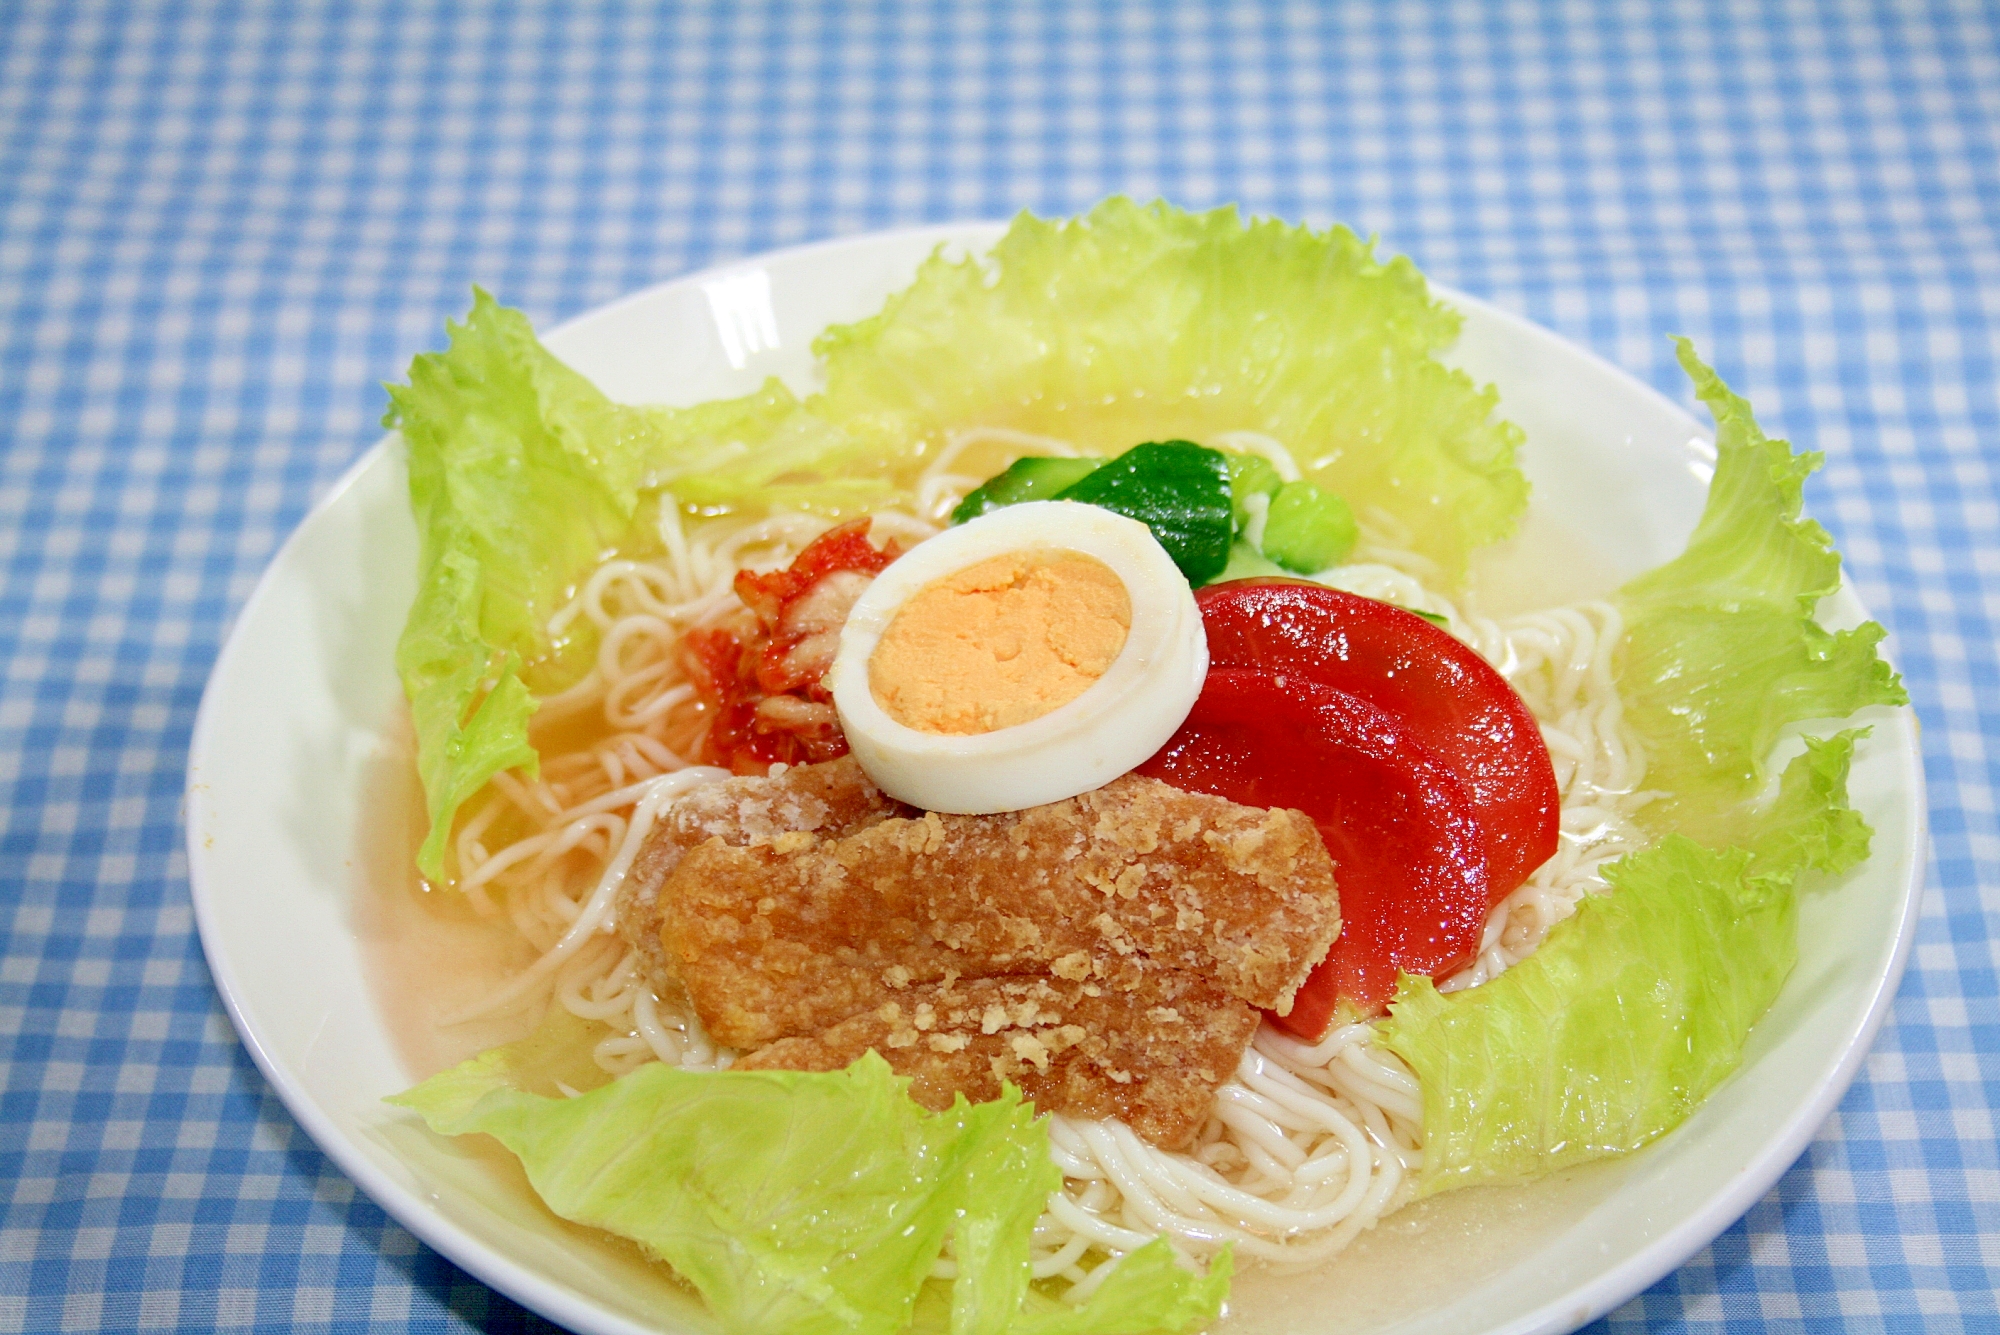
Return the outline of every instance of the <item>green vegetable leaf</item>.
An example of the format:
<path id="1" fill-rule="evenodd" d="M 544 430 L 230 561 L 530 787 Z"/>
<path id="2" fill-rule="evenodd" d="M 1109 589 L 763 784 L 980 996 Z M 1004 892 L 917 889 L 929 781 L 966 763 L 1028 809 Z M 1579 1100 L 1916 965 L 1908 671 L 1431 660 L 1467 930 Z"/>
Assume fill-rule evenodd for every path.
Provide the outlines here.
<path id="1" fill-rule="evenodd" d="M 465 323 L 451 327 L 448 352 L 416 357 L 406 386 L 391 386 L 387 425 L 399 427 L 407 445 L 410 491 L 421 542 L 419 592 L 397 650 L 397 668 L 411 703 L 432 828 L 418 859 L 426 875 L 441 876 L 452 813 L 497 771 L 518 765 L 532 772 L 537 759 L 525 736 L 534 686 L 557 689 L 587 668 L 589 644 L 553 641 L 545 629 L 579 570 L 586 569 L 625 534 L 637 504 L 639 478 L 657 437 L 645 414 L 613 404 L 543 349 L 524 318 L 480 291 Z"/>
<path id="2" fill-rule="evenodd" d="M 519 1156 L 536 1191 L 557 1215 L 624 1235 L 667 1262 L 701 1293 L 725 1330 L 813 1335 L 889 1335 L 907 1325 L 915 1297 L 959 1214 L 985 1265 L 964 1310 L 984 1323 L 953 1330 L 1000 1330 L 992 1310 L 1010 1311 L 990 1271 L 1015 1260 L 1019 1290 L 1026 1289 L 1027 1231 L 1003 1244 L 994 1236 L 1025 1213 L 1029 1226 L 1058 1177 L 1030 1111 L 1013 1092 L 992 1103 L 932 1115 L 914 1104 L 880 1058 L 870 1054 L 845 1071 L 690 1073 L 655 1062 L 578 1098 L 546 1098 L 511 1086 L 500 1064 L 482 1057 L 392 1100 L 419 1111 L 440 1134 L 486 1131 Z"/>
<path id="3" fill-rule="evenodd" d="M 1212 1321 L 1220 1314 L 1233 1271 L 1232 1253 L 1227 1249 L 1210 1264 L 1206 1276 L 1196 1276 L 1183 1267 L 1164 1238 L 1158 1238 L 1121 1258 L 1109 1277 L 1081 1304 L 1058 1303 L 1031 1291 L 1027 1310 L 1011 1329 L 1019 1335 L 1147 1335 L 1184 1330 Z"/>
<path id="4" fill-rule="evenodd" d="M 1060 492 L 1102 466 L 1105 460 L 1094 457 L 1061 458 L 1057 457 L 1027 456 L 1017 460 L 1005 470 L 968 494 L 952 512 L 951 523 L 958 524 L 1002 507 L 1030 501 L 1052 499 Z"/>
<path id="5" fill-rule="evenodd" d="M 419 1110 L 433 1127 L 456 1124 L 469 1117 L 488 1094 L 502 1088 L 554 1098 L 569 1090 L 590 1091 L 606 1084 L 610 1078 L 595 1062 L 591 1049 L 610 1031 L 604 1025 L 583 1019 L 559 1006 L 552 1007 L 538 1029 L 522 1040 L 488 1050 L 431 1078 L 415 1089 L 387 1100 Z"/>
<path id="6" fill-rule="evenodd" d="M 1723 842 L 1738 838 L 1744 805 L 1765 784 L 1765 762 L 1784 727 L 1802 720 L 1843 717 L 1864 705 L 1907 702 L 1896 674 L 1876 655 L 1883 629 L 1872 622 L 1850 631 L 1828 632 L 1812 619 L 1817 602 L 1839 586 L 1840 559 L 1823 527 L 1800 516 L 1803 481 L 1821 462 L 1819 454 L 1793 454 L 1785 442 L 1764 436 L 1745 401 L 1731 392 L 1684 339 L 1678 341 L 1679 358 L 1715 417 L 1718 459 L 1705 510 L 1684 554 L 1627 584 L 1617 595 L 1627 623 L 1618 683 L 1627 721 L 1643 741 L 1648 759 L 1647 786 L 1667 793 L 1646 809 L 1646 820 L 1661 830 L 1720 832 Z"/>
<path id="7" fill-rule="evenodd" d="M 1228 464 L 1221 452 L 1178 440 L 1137 445 L 1057 493 L 1055 499 L 1092 504 L 1145 523 L 1193 587 L 1199 587 L 1219 575 L 1228 563 L 1233 530 Z"/>
<path id="8" fill-rule="evenodd" d="M 1845 779 L 1857 732 L 1813 742 L 1786 769 L 1777 800 L 1761 814 L 1766 833 L 1750 847 L 1713 849 L 1677 834 L 1606 869 L 1612 893 L 1590 897 L 1526 960 L 1479 987 L 1441 996 L 1428 979 L 1404 976 L 1380 1039 L 1416 1073 L 1425 1099 L 1425 1158 L 1420 1190 L 1529 1180 L 1577 1163 L 1635 1149 L 1678 1125 L 1737 1065 L 1752 1025 L 1768 1008 L 1796 960 L 1796 878 L 1803 869 L 1840 872 L 1866 856 L 1867 828 L 1845 802 Z"/>
<path id="9" fill-rule="evenodd" d="M 1846 730 L 1828 739 L 1803 737 L 1805 751 L 1793 759 L 1782 773 L 1776 801 L 1757 810 L 1755 831 L 1749 842 L 1761 870 L 1799 866 L 1829 875 L 1839 875 L 1863 863 L 1868 855 L 1873 833 L 1860 814 L 1846 805 L 1846 783 L 1854 744 L 1870 733 L 1868 728 Z"/>
<path id="10" fill-rule="evenodd" d="M 890 465 L 871 440 L 857 436 L 816 412 L 813 399 L 801 402 L 775 377 L 753 394 L 681 408 L 641 408 L 659 432 L 660 441 L 644 477 L 648 489 L 670 491 L 671 499 L 692 512 L 708 514 L 797 511 L 849 519 L 886 507 L 911 504 L 911 492 L 890 475 Z"/>
<path id="11" fill-rule="evenodd" d="M 1370 245 L 1342 227 L 1320 233 L 1267 220 L 1245 222 L 1231 209 L 1194 214 L 1116 197 L 1071 222 L 1019 217 L 989 257 L 933 257 L 875 318 L 830 329 L 817 340 L 828 378 L 815 410 L 874 441 L 885 457 L 914 460 L 940 448 L 948 431 L 980 424 L 1053 435 L 1099 451 L 1133 440 L 1212 439 L 1234 430 L 1262 431 L 1287 445 L 1308 477 L 1365 515 L 1378 508 L 1408 533 L 1411 545 L 1455 571 L 1469 550 L 1511 532 L 1525 507 L 1528 483 L 1515 465 L 1520 431 L 1494 416 L 1498 396 L 1435 359 L 1457 337 L 1459 317 L 1431 297 L 1418 270 L 1405 259 L 1377 260 Z"/>
<path id="12" fill-rule="evenodd" d="M 775 380 L 750 395 L 684 409 L 627 407 L 613 403 L 542 347 L 523 315 L 478 290 L 465 323 L 449 326 L 449 349 L 413 359 L 407 385 L 392 385 L 385 425 L 399 429 L 407 448 L 411 500 L 421 540 L 419 591 L 398 646 L 397 667 L 412 709 L 431 828 L 419 856 L 419 868 L 434 880 L 445 876 L 448 834 L 457 809 L 498 771 L 519 767 L 533 774 L 538 758 L 526 735 L 536 698 L 574 684 L 595 658 L 594 626 L 578 617 L 563 637 L 549 635 L 550 617 L 567 601 L 576 582 L 613 550 L 643 556 L 658 545 L 647 516 L 663 485 L 674 488 L 667 501 L 716 512 L 751 505 L 859 514 L 903 497 L 866 446 L 815 417 Z"/>
<path id="13" fill-rule="evenodd" d="M 949 1335 L 1001 1335 L 1008 1330 L 1090 1335 L 1177 1329 L 1215 1316 L 1227 1289 L 1227 1261 L 1202 1278 L 1160 1260 L 1151 1247 L 1132 1254 L 1087 1304 L 1059 1304 L 1029 1289 L 1031 1229 L 1061 1177 L 1049 1155 L 1046 1132 L 1010 1086 L 999 1100 L 930 1113 L 909 1100 L 902 1080 L 873 1052 L 838 1072 L 740 1071 L 697 1073 L 652 1063 L 577 1097 L 560 1097 L 558 1080 L 574 1088 L 591 1078 L 560 1063 L 589 1046 L 574 1029 L 586 1024 L 558 1011 L 532 1039 L 483 1054 L 389 1101 L 416 1110 L 439 1134 L 491 1133 L 519 1157 L 534 1189 L 557 1215 L 627 1237 L 669 1264 L 701 1293 L 725 1331 L 771 1335 L 890 1335 L 908 1325 L 930 1269 L 950 1234 L 959 1271 L 946 1304 Z"/>
<path id="14" fill-rule="evenodd" d="M 1061 1185 L 1061 1175 L 1050 1156 L 1046 1128 L 1034 1119 L 1032 1106 L 1018 1104 L 1018 1092 L 1009 1085 L 1000 1101 L 968 1106 L 961 1097 L 954 1108 L 939 1116 L 948 1124 L 966 1128 L 960 1135 L 977 1134 L 960 1170 L 959 1200 L 954 1203 L 953 1252 L 958 1274 L 952 1284 L 950 1335 L 1000 1335 L 1015 1325 L 1029 1291 L 1031 1234 L 1050 1194 Z"/>
<path id="15" fill-rule="evenodd" d="M 480 567 L 477 558 L 465 551 L 447 551 L 428 570 L 397 646 L 397 666 L 410 702 L 419 773 L 431 825 L 417 861 L 422 872 L 435 880 L 443 875 L 447 837 L 454 813 L 497 772 L 517 767 L 535 774 L 539 756 L 527 739 L 527 724 L 536 704 L 521 679 L 521 655 L 496 648 L 486 641 L 480 622 Z"/>
<path id="16" fill-rule="evenodd" d="M 1347 503 L 1312 483 L 1303 480 L 1283 485 L 1271 502 L 1260 545 L 1266 558 L 1295 573 L 1310 574 L 1331 568 L 1345 559 L 1359 537 L 1359 528 Z"/>

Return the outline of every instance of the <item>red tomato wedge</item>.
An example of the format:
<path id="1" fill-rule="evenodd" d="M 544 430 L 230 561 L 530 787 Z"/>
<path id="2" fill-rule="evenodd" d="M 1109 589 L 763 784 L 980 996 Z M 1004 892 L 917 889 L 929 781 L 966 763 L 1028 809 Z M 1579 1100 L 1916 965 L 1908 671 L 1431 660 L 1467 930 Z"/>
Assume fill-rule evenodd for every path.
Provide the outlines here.
<path id="1" fill-rule="evenodd" d="M 1489 892 L 1485 842 L 1471 796 L 1452 768 L 1433 755 L 1395 715 L 1356 696 L 1312 681 L 1259 670 L 1212 668 L 1191 714 L 1176 735 L 1137 771 L 1190 791 L 1217 795 L 1246 805 L 1297 808 L 1315 821 L 1337 866 L 1342 927 L 1330 953 L 1299 991 L 1290 1015 L 1272 1020 L 1308 1040 L 1323 1036 L 1342 1001 L 1362 1014 L 1378 1013 L 1392 996 L 1399 971 L 1441 977 L 1474 958 L 1487 916 Z"/>
<path id="2" fill-rule="evenodd" d="M 1484 836 L 1493 903 L 1512 891 L 1557 850 L 1561 801 L 1549 753 L 1532 714 L 1507 681 L 1468 646 L 1418 615 L 1388 604 L 1320 585 L 1278 580 L 1244 580 L 1209 586 L 1197 592 L 1213 666 L 1257 669 L 1307 679 L 1350 693 L 1395 715 L 1421 744 L 1455 770 L 1470 792 Z"/>

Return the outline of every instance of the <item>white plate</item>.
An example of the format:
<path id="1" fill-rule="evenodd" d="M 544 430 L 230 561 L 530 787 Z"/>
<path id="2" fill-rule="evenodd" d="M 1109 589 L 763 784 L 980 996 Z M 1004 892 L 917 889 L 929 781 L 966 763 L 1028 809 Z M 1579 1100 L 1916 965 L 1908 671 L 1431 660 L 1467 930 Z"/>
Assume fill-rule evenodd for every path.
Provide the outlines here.
<path id="1" fill-rule="evenodd" d="M 560 1323 L 588 1333 L 711 1327 L 695 1300 L 654 1267 L 540 1210 L 505 1157 L 430 1136 L 380 1099 L 413 1083 L 364 976 L 364 930 L 355 917 L 382 846 L 401 843 L 394 817 L 407 752 L 391 652 L 414 588 L 416 550 L 399 450 L 388 440 L 368 452 L 283 547 L 249 600 L 212 673 L 191 739 L 187 824 L 194 905 L 211 970 L 241 1037 L 286 1105 L 331 1159 L 406 1227 L 479 1278 Z M 1683 1262 L 1758 1200 L 1804 1147 L 1850 1082 L 1889 1006 L 1913 933 L 1924 861 L 1924 802 L 1914 715 L 1878 709 L 1853 771 L 1854 798 L 1877 832 L 1873 857 L 1860 871 L 1810 898 L 1802 912 L 1800 965 L 1751 1039 L 1746 1067 L 1675 1133 L 1642 1154 L 1524 1191 L 1456 1193 L 1392 1218 L 1337 1263 L 1341 1300 L 1329 1303 L 1314 1280 L 1241 1287 L 1237 1310 L 1277 1327 L 1411 1331 L 1566 1331 L 1622 1302 Z M 804 389 L 811 381 L 810 338 L 830 322 L 869 315 L 941 241 L 979 249 L 999 234 L 992 226 L 911 230 L 791 250 L 650 289 L 577 319 L 547 337 L 549 346 L 619 400 L 689 402 L 744 392 L 773 372 Z M 1528 430 L 1525 464 L 1541 507 L 1630 574 L 1674 554 L 1698 513 L 1712 450 L 1701 427 L 1680 408 L 1617 369 L 1502 311 L 1455 296 L 1467 320 L 1454 360 L 1502 389 L 1503 411 Z M 1844 590 L 1828 610 L 1843 623 L 1864 615 Z M 1394 1278 L 1421 1264 L 1419 1284 Z"/>

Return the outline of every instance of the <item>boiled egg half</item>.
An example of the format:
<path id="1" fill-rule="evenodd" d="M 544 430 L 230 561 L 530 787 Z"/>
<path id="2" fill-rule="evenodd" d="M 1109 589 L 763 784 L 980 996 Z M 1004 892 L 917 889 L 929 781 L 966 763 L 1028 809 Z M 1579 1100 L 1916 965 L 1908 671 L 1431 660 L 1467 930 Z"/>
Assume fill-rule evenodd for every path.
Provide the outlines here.
<path id="1" fill-rule="evenodd" d="M 1089 504 L 1047 500 L 995 510 L 923 542 L 888 566 L 860 596 L 841 633 L 828 681 L 849 746 L 864 770 L 890 796 L 926 810 L 972 814 L 1009 811 L 1052 802 L 1100 787 L 1150 757 L 1176 732 L 1193 707 L 1207 671 L 1208 652 L 1200 615 L 1188 583 L 1144 524 Z"/>

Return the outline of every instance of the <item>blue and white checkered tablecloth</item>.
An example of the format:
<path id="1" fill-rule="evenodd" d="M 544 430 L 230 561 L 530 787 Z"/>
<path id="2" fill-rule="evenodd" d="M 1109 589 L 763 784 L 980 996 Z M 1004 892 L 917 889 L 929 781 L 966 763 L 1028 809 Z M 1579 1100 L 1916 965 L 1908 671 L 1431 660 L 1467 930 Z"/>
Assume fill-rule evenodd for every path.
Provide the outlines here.
<path id="1" fill-rule="evenodd" d="M 1840 1110 L 1775 1190 L 1704 1253 L 1606 1320 L 1609 1330 L 1997 1330 L 2000 857 L 2000 379 L 2000 9 L 1960 3 L 1144 5 L 1075 0 L 1001 4 L 69 4 L 0 0 L 0 1007 L 0 1331 L 183 1329 L 508 1330 L 544 1327 L 413 1240 L 330 1166 L 275 1099 L 231 1033 L 195 941 L 181 838 L 182 771 L 196 700 L 231 618 L 284 534 L 377 434 L 385 381 L 439 339 L 477 280 L 548 323 L 690 268 L 792 242 L 923 221 L 1078 211 L 1113 191 L 1357 226 L 1450 284 L 1526 314 L 1685 399 L 1666 333 L 1690 333 L 1779 433 L 1829 456 L 1808 503 L 1838 535 L 1859 593 L 1883 621 L 1922 718 L 1935 850 L 1917 949 L 1888 1027 Z"/>

